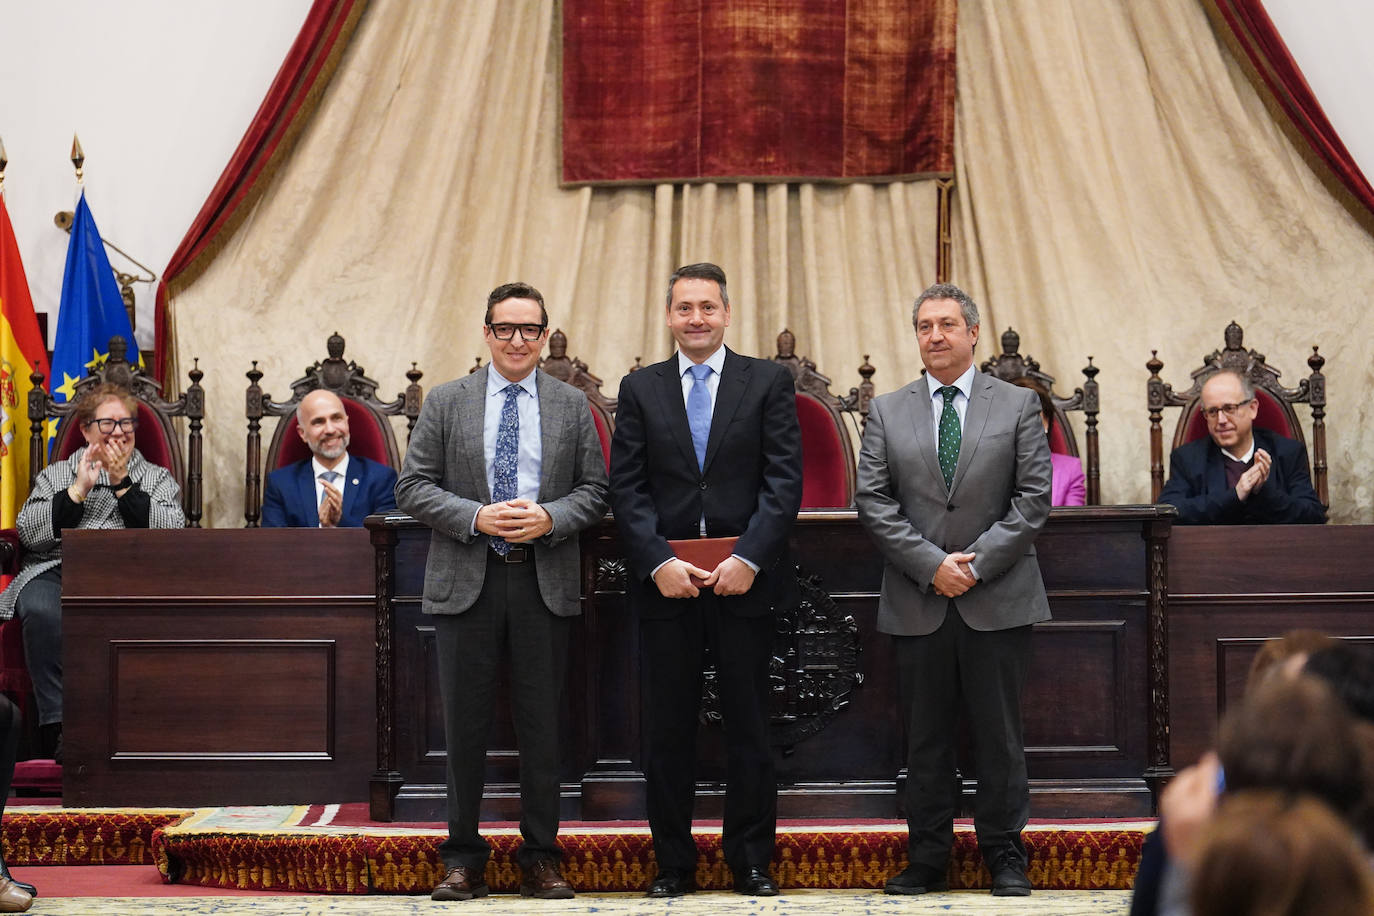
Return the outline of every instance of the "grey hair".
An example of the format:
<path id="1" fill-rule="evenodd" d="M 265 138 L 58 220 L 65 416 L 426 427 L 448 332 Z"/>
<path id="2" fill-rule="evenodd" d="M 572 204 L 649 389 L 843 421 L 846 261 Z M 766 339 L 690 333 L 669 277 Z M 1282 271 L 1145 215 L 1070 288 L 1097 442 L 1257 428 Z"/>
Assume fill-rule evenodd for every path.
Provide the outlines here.
<path id="1" fill-rule="evenodd" d="M 1229 375 L 1237 379 L 1241 386 L 1246 400 L 1254 399 L 1256 395 L 1256 390 L 1253 382 L 1244 374 L 1236 370 L 1227 368 L 1214 370 L 1208 373 L 1201 378 L 1199 385 L 1199 392 L 1214 378 L 1223 375 Z"/>
<path id="2" fill-rule="evenodd" d="M 914 305 L 912 314 L 913 328 L 917 325 L 919 310 L 922 304 L 926 301 L 934 299 L 949 299 L 958 302 L 967 327 L 971 329 L 978 326 L 980 320 L 977 306 L 968 294 L 955 285 L 947 283 L 938 283 L 929 287 L 918 296 Z"/>
<path id="3" fill-rule="evenodd" d="M 666 302 L 668 306 L 672 305 L 673 288 L 676 282 L 681 279 L 701 279 L 714 281 L 718 285 L 722 306 L 729 307 L 729 299 L 726 286 L 726 276 L 722 268 L 712 263 L 702 262 L 679 267 L 670 276 L 667 287 Z"/>

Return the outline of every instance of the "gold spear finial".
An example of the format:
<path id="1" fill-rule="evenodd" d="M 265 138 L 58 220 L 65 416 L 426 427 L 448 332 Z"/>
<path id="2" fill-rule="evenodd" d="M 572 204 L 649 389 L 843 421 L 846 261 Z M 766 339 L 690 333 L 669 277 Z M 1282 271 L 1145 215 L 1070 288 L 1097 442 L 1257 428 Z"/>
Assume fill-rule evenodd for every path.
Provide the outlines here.
<path id="1" fill-rule="evenodd" d="M 2 138 L 0 138 L 0 191 L 3 191 L 4 176 L 8 161 Z"/>
<path id="2" fill-rule="evenodd" d="M 79 185 L 83 180 L 83 175 L 84 153 L 81 147 L 78 136 L 74 132 L 73 143 L 71 153 L 71 160 L 75 168 L 76 175 L 76 179 Z"/>

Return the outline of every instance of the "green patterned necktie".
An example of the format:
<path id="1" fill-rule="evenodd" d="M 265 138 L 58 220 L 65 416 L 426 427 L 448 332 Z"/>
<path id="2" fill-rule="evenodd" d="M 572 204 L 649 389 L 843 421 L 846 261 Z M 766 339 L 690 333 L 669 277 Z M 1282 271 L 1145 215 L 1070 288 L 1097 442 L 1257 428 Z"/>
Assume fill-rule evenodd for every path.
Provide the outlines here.
<path id="1" fill-rule="evenodd" d="M 954 399 L 959 390 L 956 386 L 945 386 L 938 389 L 938 393 L 944 397 L 944 404 L 939 423 L 938 459 L 947 488 L 951 485 L 957 465 L 961 442 L 961 430 L 957 411 L 954 405 Z"/>

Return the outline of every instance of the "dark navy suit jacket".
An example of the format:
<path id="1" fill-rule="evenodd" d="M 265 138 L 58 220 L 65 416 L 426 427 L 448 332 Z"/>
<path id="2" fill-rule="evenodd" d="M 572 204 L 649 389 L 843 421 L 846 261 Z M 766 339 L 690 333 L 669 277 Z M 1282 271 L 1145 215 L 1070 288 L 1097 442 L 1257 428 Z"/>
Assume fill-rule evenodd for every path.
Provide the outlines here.
<path id="1" fill-rule="evenodd" d="M 1208 437 L 1185 444 L 1172 452 L 1169 479 L 1157 501 L 1177 506 L 1180 522 L 1186 524 L 1279 524 L 1323 523 L 1327 514 L 1311 484 L 1306 450 L 1299 442 L 1256 427 L 1253 431 L 1256 447 L 1266 450 L 1272 458 L 1270 473 L 1264 484 L 1243 501 L 1238 498 L 1233 487 L 1227 486 L 1221 449 Z"/>
<path id="2" fill-rule="evenodd" d="M 318 527 L 318 509 L 311 459 L 304 459 L 272 472 L 267 476 L 261 517 L 261 527 Z M 396 510 L 394 491 L 398 473 L 392 468 L 360 456 L 349 454 L 348 479 L 344 481 L 342 515 L 338 527 L 360 527 L 365 517 L 370 514 Z"/>

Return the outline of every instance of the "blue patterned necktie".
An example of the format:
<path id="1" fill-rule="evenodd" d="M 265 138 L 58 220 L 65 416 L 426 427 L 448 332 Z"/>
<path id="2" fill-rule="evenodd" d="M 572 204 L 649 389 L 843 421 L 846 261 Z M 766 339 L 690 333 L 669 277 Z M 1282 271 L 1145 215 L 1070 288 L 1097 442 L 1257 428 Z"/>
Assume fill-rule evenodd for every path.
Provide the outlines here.
<path id="1" fill-rule="evenodd" d="M 694 380 L 688 395 L 686 405 L 692 441 L 700 470 L 704 468 L 704 464 L 711 423 L 711 406 L 710 395 L 706 381 L 712 371 L 710 366 L 701 364 L 691 366 L 688 370 Z"/>
<path id="2" fill-rule="evenodd" d="M 938 393 L 944 397 L 944 404 L 939 422 L 938 458 L 945 483 L 947 488 L 951 485 L 957 465 L 961 442 L 961 430 L 954 399 L 959 392 L 956 386 L 945 386 L 938 389 Z"/>
<path id="3" fill-rule="evenodd" d="M 513 499 L 518 495 L 519 420 L 518 407 L 518 396 L 520 389 L 519 384 L 510 384 L 504 390 L 506 396 L 496 437 L 493 476 L 492 499 L 497 503 Z M 491 547 L 502 556 L 510 554 L 511 546 L 503 537 L 490 536 Z"/>

